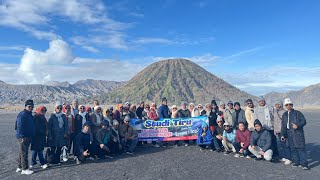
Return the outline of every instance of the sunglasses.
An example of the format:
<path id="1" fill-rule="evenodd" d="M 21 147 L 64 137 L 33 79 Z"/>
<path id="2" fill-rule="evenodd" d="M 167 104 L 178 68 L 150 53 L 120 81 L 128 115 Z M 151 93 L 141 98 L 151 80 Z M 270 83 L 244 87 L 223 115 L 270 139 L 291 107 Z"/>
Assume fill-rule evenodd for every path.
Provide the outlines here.
<path id="1" fill-rule="evenodd" d="M 222 123 L 222 121 L 218 121 L 217 123 Z"/>
<path id="2" fill-rule="evenodd" d="M 287 104 L 284 106 L 293 106 L 293 104 Z"/>
<path id="3" fill-rule="evenodd" d="M 27 108 L 34 108 L 34 106 L 28 105 Z"/>
<path id="4" fill-rule="evenodd" d="M 47 111 L 47 109 L 43 109 L 40 111 L 45 112 Z"/>
<path id="5" fill-rule="evenodd" d="M 253 103 L 247 103 L 249 105 Z"/>
<path id="6" fill-rule="evenodd" d="M 97 109 L 97 111 L 101 111 L 101 109 Z"/>
<path id="7" fill-rule="evenodd" d="M 82 106 L 80 109 L 84 109 Z"/>
<path id="8" fill-rule="evenodd" d="M 62 110 L 62 107 L 58 107 L 55 109 Z"/>
<path id="9" fill-rule="evenodd" d="M 151 107 L 146 107 L 146 109 L 149 109 Z"/>
<path id="10" fill-rule="evenodd" d="M 178 108 L 174 108 L 172 109 L 176 109 Z"/>

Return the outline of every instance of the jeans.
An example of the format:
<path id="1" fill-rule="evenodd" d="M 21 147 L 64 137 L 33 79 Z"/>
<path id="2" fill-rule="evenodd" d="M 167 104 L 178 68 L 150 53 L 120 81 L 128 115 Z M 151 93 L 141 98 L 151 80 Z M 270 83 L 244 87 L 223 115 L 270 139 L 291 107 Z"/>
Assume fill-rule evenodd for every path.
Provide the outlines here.
<path id="1" fill-rule="evenodd" d="M 240 149 L 242 148 L 240 143 L 236 141 L 232 143 L 234 147 L 235 148 L 237 153 L 239 153 Z M 245 156 L 249 155 L 249 151 L 250 150 L 246 149 L 243 151 L 243 155 Z"/>
<path id="2" fill-rule="evenodd" d="M 18 139 L 19 150 L 19 154 L 17 159 L 18 167 L 19 168 L 23 170 L 29 169 L 28 168 L 28 150 L 31 143 L 31 138 L 27 138 L 21 139 L 22 138 Z"/>
<path id="3" fill-rule="evenodd" d="M 259 146 L 255 146 L 255 149 L 253 149 L 250 145 L 249 148 L 248 148 L 251 153 L 258 158 L 259 158 L 263 157 L 259 154 L 262 150 Z M 265 153 L 264 151 L 264 154 L 263 158 L 268 161 L 271 161 L 272 159 L 273 152 L 272 149 L 267 150 Z"/>
<path id="4" fill-rule="evenodd" d="M 220 151 L 222 147 L 222 141 L 216 138 L 216 136 L 213 136 L 213 140 L 212 149 L 214 149 L 218 151 Z"/>
<path id="5" fill-rule="evenodd" d="M 128 140 L 124 139 L 121 140 L 122 144 L 122 145 L 124 152 L 128 151 L 130 152 L 134 152 L 134 151 L 136 147 L 138 142 L 138 138 L 134 138 L 136 139 L 132 139 Z"/>
<path id="6" fill-rule="evenodd" d="M 278 145 L 279 156 L 280 158 L 284 158 L 290 160 L 291 160 L 291 154 L 289 144 L 289 142 L 287 138 L 285 141 L 281 141 L 281 135 L 280 133 L 275 137 L 277 137 L 277 141 Z"/>
<path id="7" fill-rule="evenodd" d="M 235 147 L 233 145 L 230 141 L 226 140 L 222 140 L 222 143 L 224 147 L 226 152 L 230 152 L 231 151 L 235 153 L 236 151 Z"/>
<path id="8" fill-rule="evenodd" d="M 308 167 L 308 165 L 306 153 L 305 148 L 298 148 L 293 147 L 289 148 L 291 149 L 291 156 L 294 163 L 297 164 L 304 166 L 304 167 Z"/>
<path id="9" fill-rule="evenodd" d="M 43 153 L 42 149 L 41 151 L 34 151 L 33 149 L 32 154 L 32 161 L 31 165 L 33 165 L 33 166 L 37 164 L 36 159 L 38 155 L 38 157 L 41 165 L 42 165 L 46 164 L 43 154 Z"/>

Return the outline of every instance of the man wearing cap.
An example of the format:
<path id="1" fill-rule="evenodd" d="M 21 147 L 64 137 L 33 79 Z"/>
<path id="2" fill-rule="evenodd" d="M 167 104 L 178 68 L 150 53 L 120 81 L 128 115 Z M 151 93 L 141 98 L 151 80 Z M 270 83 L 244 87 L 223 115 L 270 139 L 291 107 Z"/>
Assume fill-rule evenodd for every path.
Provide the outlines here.
<path id="1" fill-rule="evenodd" d="M 127 116 L 124 118 L 124 122 L 120 127 L 120 136 L 123 149 L 127 154 L 133 154 L 138 142 L 137 133 L 129 123 L 130 123 L 130 118 L 131 117 Z M 128 149 L 127 147 L 128 145 Z"/>
<path id="2" fill-rule="evenodd" d="M 29 175 L 33 173 L 33 171 L 29 170 L 28 159 L 28 151 L 31 141 L 32 138 L 35 134 L 35 127 L 32 113 L 34 106 L 33 100 L 27 100 L 25 103 L 25 109 L 21 112 L 19 113 L 17 117 L 15 126 L 16 132 L 16 136 L 19 146 L 19 153 L 17 161 L 18 162 L 18 166 L 16 170 L 16 172 L 21 172 L 21 174 Z"/>
<path id="3" fill-rule="evenodd" d="M 162 100 L 162 105 L 159 107 L 158 112 L 159 119 L 170 118 L 169 111 L 169 109 L 167 105 L 167 101 L 166 97 L 163 97 Z"/>
<path id="4" fill-rule="evenodd" d="M 250 142 L 249 150 L 257 159 L 255 160 L 261 160 L 263 156 L 263 158 L 268 161 L 271 161 L 272 159 L 273 152 L 271 147 L 272 143 L 271 140 L 271 136 L 269 132 L 262 126 L 261 122 L 257 119 L 256 119 L 254 123 L 255 131 L 253 131 L 251 135 Z"/>
<path id="5" fill-rule="evenodd" d="M 290 153 L 289 142 L 285 140 L 286 141 L 281 141 L 281 133 L 282 115 L 284 114 L 285 110 L 283 109 L 283 105 L 282 101 L 278 100 L 277 100 L 274 105 L 274 133 L 277 139 L 279 155 L 280 158 L 282 158 L 281 161 L 282 161 L 287 165 L 291 164 L 291 157 Z"/>
<path id="6" fill-rule="evenodd" d="M 288 111 L 284 113 L 282 117 L 282 121 L 281 134 L 282 135 L 281 140 L 284 141 L 288 139 L 290 147 L 292 160 L 293 160 L 293 167 L 297 167 L 297 166 L 301 165 L 304 170 L 309 170 L 308 163 L 305 148 L 305 144 L 304 129 L 303 129 L 307 122 L 304 116 L 301 112 L 294 109 L 293 110 L 293 105 L 292 100 L 288 98 L 284 100 L 284 104 L 287 110 Z"/>
<path id="7" fill-rule="evenodd" d="M 234 153 L 236 153 L 236 150 L 234 146 L 233 145 L 234 140 L 235 142 L 236 133 L 237 132 L 233 129 L 229 123 L 225 122 L 224 124 L 224 128 L 223 135 L 222 143 L 225 149 L 225 153 L 226 155 L 230 153 L 231 153 L 231 151 Z"/>
<path id="8" fill-rule="evenodd" d="M 246 106 L 245 115 L 248 127 L 248 129 L 250 132 L 254 131 L 254 105 L 252 99 L 247 99 L 246 102 L 247 108 Z"/>
<path id="9" fill-rule="evenodd" d="M 232 116 L 233 112 L 235 112 L 234 108 L 233 107 L 233 102 L 231 101 L 229 101 L 227 105 L 228 105 L 228 107 L 225 112 L 224 117 L 225 122 L 228 122 L 229 124 L 233 124 Z"/>
<path id="10" fill-rule="evenodd" d="M 264 97 L 260 96 L 258 101 L 259 105 L 254 108 L 254 119 L 259 119 L 264 129 L 268 130 L 271 136 L 272 140 L 272 146 L 273 154 L 276 158 L 277 157 L 279 153 L 278 152 L 276 136 L 274 134 L 274 110 L 272 106 L 270 106 L 266 105 L 266 103 Z"/>
<path id="11" fill-rule="evenodd" d="M 222 151 L 222 146 L 223 134 L 224 130 L 223 121 L 221 116 L 218 116 L 216 121 L 217 125 L 214 127 L 213 136 L 213 144 L 212 149 L 215 149 L 217 153 Z"/>
<path id="12" fill-rule="evenodd" d="M 76 140 L 76 147 L 75 151 L 76 161 L 77 164 L 81 164 L 83 162 L 88 158 L 95 155 L 94 150 L 93 140 L 93 136 L 90 131 L 90 126 L 91 128 L 92 124 L 90 121 L 86 121 L 83 126 L 82 131 L 77 135 Z"/>

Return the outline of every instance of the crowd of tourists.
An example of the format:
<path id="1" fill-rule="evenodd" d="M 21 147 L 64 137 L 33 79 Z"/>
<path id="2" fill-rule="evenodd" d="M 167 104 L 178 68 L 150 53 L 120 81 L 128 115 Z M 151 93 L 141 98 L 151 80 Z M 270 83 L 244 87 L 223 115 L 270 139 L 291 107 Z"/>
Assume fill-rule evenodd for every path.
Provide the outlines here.
<path id="1" fill-rule="evenodd" d="M 16 126 L 16 137 L 19 145 L 18 166 L 16 172 L 28 175 L 33 173 L 33 168 L 38 164 L 37 157 L 41 168 L 45 169 L 52 165 L 67 161 L 72 157 L 77 165 L 83 163 L 88 159 L 96 160 L 110 158 L 124 154 L 133 155 L 137 145 L 147 144 L 138 141 L 138 132 L 130 124 L 130 119 L 153 120 L 157 121 L 166 118 L 183 118 L 203 116 L 208 116 L 209 123 L 202 123 L 198 130 L 198 137 L 196 141 L 202 151 L 206 149 L 227 155 L 231 154 L 238 158 L 242 157 L 250 159 L 271 161 L 281 161 L 285 164 L 294 167 L 300 166 L 305 170 L 309 170 L 306 154 L 304 132 L 303 128 L 306 124 L 306 120 L 303 114 L 293 108 L 293 102 L 289 99 L 285 99 L 284 102 L 276 101 L 273 106 L 267 105 L 264 98 L 260 97 L 256 106 L 251 99 L 246 100 L 245 110 L 241 109 L 241 103 L 229 101 L 226 105 L 222 100 L 218 103 L 214 100 L 204 106 L 191 103 L 182 102 L 180 108 L 174 104 L 169 108 L 167 99 L 163 98 L 158 109 L 156 103 L 149 104 L 142 102 L 136 105 L 128 103 L 116 105 L 115 111 L 112 106 L 104 111 L 96 99 L 92 107 L 80 105 L 75 98 L 72 103 L 57 101 L 49 119 L 46 118 L 47 107 L 41 106 L 37 107 L 34 112 L 34 100 L 26 100 L 25 109 L 17 115 Z M 152 142 L 154 147 L 169 146 L 168 142 L 156 142 Z M 185 141 L 181 142 L 175 141 L 174 146 L 182 145 L 187 146 L 193 142 Z M 28 163 L 28 151 L 31 144 L 32 163 Z"/>

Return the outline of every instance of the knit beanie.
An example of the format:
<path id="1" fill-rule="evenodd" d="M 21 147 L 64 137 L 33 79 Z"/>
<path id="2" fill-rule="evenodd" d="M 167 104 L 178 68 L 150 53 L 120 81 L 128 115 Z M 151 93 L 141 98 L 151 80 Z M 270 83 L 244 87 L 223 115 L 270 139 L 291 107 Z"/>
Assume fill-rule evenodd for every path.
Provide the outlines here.
<path id="1" fill-rule="evenodd" d="M 262 124 L 261 123 L 257 118 L 254 122 L 254 126 L 258 124 L 259 125 L 262 127 Z"/>
<path id="2" fill-rule="evenodd" d="M 27 100 L 25 103 L 25 107 L 29 105 L 32 106 L 34 106 L 34 104 L 33 100 L 29 99 L 31 100 Z"/>
<path id="3" fill-rule="evenodd" d="M 235 102 L 234 104 L 234 108 L 237 104 L 240 108 L 241 107 L 239 102 Z"/>

